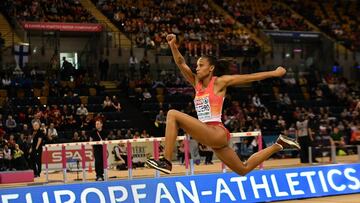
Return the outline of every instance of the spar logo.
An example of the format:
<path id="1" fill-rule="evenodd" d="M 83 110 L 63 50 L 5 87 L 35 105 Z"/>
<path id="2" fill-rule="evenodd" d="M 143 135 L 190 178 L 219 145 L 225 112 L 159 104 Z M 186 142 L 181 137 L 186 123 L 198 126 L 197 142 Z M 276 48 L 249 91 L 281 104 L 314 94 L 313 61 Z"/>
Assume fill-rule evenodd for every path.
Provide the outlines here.
<path id="1" fill-rule="evenodd" d="M 57 150 L 53 151 L 48 151 L 48 162 L 49 164 L 60 163 L 62 162 L 62 154 L 61 150 Z M 72 159 L 73 160 L 82 160 L 81 151 L 80 149 L 77 150 L 73 149 L 71 150 L 66 150 L 66 160 Z M 85 157 L 86 157 L 85 161 L 94 161 L 93 152 L 91 148 L 89 149 L 85 149 Z M 44 159 L 46 158 L 45 151 L 43 151 L 42 159 L 42 163 L 45 163 L 46 160 Z"/>

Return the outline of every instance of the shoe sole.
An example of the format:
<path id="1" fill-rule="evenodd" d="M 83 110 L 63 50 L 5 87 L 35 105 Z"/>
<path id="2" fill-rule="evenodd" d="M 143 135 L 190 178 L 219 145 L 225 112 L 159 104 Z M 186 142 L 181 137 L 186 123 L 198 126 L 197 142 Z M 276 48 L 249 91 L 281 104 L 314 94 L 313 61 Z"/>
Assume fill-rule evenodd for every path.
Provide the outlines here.
<path id="1" fill-rule="evenodd" d="M 282 136 L 280 136 L 280 138 L 281 140 L 289 145 L 294 147 L 298 149 L 299 151 L 301 149 L 300 145 L 295 141 L 290 140 L 285 138 Z"/>
<path id="2" fill-rule="evenodd" d="M 149 167 L 155 169 L 164 173 L 169 174 L 171 173 L 171 171 L 163 168 L 158 167 L 156 164 L 157 163 L 152 162 L 151 160 L 147 160 L 146 163 Z"/>

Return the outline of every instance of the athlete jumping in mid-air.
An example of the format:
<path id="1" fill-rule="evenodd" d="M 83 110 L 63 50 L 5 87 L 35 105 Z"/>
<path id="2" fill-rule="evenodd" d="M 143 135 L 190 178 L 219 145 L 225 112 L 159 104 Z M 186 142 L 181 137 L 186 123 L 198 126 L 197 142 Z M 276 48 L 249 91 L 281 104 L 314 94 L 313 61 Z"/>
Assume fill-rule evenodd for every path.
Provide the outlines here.
<path id="1" fill-rule="evenodd" d="M 230 133 L 224 126 L 221 121 L 222 107 L 227 87 L 261 80 L 274 77 L 281 77 L 287 72 L 282 66 L 273 71 L 261 72 L 252 74 L 236 75 L 225 75 L 218 77 L 213 77 L 217 62 L 213 57 L 205 56 L 200 57 L 197 62 L 196 74 L 194 74 L 185 62 L 184 58 L 180 53 L 176 44 L 176 36 L 170 33 L 166 38 L 170 46 L 175 61 L 181 72 L 185 78 L 195 89 L 196 93 L 194 102 L 198 117 L 197 119 L 176 110 L 168 110 L 167 117 L 165 135 L 165 155 L 158 160 L 152 159 L 148 159 L 146 163 L 150 167 L 168 174 L 172 171 L 171 159 L 179 128 L 181 128 L 191 135 L 195 140 L 212 148 L 218 158 L 232 170 L 240 175 L 244 175 L 250 172 L 261 163 L 266 160 L 273 154 L 287 148 L 295 148 L 300 149 L 299 144 L 295 141 L 282 135 L 279 136 L 275 144 L 260 151 L 252 155 L 246 162 L 242 162 L 234 150 L 228 146 L 230 137 Z"/>

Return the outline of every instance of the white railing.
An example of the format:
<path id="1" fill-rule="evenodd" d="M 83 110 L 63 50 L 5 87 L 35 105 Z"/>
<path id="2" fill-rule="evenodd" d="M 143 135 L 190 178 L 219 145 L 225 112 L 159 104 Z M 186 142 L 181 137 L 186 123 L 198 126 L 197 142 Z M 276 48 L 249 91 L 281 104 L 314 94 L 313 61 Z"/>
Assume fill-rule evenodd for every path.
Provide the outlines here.
<path id="1" fill-rule="evenodd" d="M 159 137 L 155 138 L 146 138 L 132 139 L 114 140 L 102 141 L 80 142 L 68 143 L 46 144 L 43 148 L 43 163 L 45 167 L 46 180 L 49 181 L 49 165 L 54 163 L 52 161 L 49 163 L 50 158 L 53 160 L 53 157 L 49 155 L 57 157 L 58 161 L 59 161 L 61 157 L 61 163 L 56 164 L 61 166 L 63 173 L 63 181 L 66 182 L 67 180 L 67 156 L 76 156 L 78 161 L 81 161 L 82 179 L 84 181 L 86 181 L 86 160 L 89 159 L 89 153 L 92 153 L 91 148 L 92 145 L 103 145 L 103 162 L 104 174 L 105 180 L 108 180 L 108 173 L 109 165 L 107 155 L 108 145 L 110 146 L 116 144 L 126 144 L 127 155 L 128 159 L 127 162 L 128 174 L 128 178 L 132 180 L 133 158 L 133 153 L 132 146 L 141 143 L 148 145 L 152 143 L 153 155 L 155 159 L 159 159 L 159 150 L 160 142 L 165 141 L 165 137 Z M 176 140 L 184 140 L 185 162 L 185 166 L 186 174 L 189 175 L 189 174 L 193 175 L 194 171 L 193 160 L 189 158 L 189 141 L 188 136 L 178 136 Z M 258 151 L 262 150 L 262 136 L 260 130 L 255 132 L 246 132 L 232 133 L 231 138 L 249 137 L 251 136 L 258 137 Z M 226 173 L 226 168 L 224 164 L 221 164 L 221 170 Z M 155 177 L 159 177 L 160 175 L 158 171 L 155 172 Z M 57 149 L 60 148 L 62 149 L 54 152 L 53 149 Z M 74 149 L 80 147 L 80 149 L 74 150 Z M 260 166 L 261 170 L 263 167 L 261 164 Z"/>

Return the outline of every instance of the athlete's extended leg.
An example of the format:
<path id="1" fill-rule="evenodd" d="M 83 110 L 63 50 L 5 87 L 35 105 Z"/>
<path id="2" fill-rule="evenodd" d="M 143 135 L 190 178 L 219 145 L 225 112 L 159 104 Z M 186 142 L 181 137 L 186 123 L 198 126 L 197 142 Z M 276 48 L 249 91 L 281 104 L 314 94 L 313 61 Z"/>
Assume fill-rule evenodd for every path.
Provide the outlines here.
<path id="1" fill-rule="evenodd" d="M 246 162 L 242 162 L 238 156 L 233 149 L 228 146 L 222 148 L 216 149 L 215 147 L 214 151 L 219 159 L 225 163 L 229 168 L 240 175 L 245 175 L 251 171 L 275 153 L 280 151 L 285 148 L 293 148 L 300 149 L 299 144 L 294 140 L 285 136 L 280 135 L 277 140 L 275 144 L 260 151 L 255 153 L 251 156 L 249 158 Z"/>
<path id="2" fill-rule="evenodd" d="M 249 157 L 249 158 L 246 162 L 242 162 L 234 150 L 228 146 L 224 147 L 220 149 L 214 149 L 214 151 L 217 157 L 231 169 L 238 174 L 243 176 L 250 172 L 251 171 L 264 161 L 268 159 L 271 155 L 277 152 L 282 150 L 282 147 L 276 144 L 273 145 L 262 150 L 256 153 Z"/>

